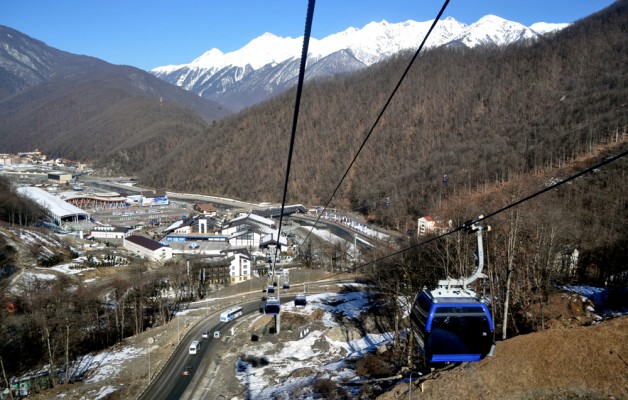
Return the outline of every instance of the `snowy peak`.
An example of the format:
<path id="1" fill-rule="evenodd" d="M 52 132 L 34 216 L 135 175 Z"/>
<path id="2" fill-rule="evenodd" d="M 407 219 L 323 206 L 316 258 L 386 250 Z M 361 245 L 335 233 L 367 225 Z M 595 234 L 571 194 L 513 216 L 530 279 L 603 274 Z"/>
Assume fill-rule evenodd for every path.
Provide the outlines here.
<path id="1" fill-rule="evenodd" d="M 159 67 L 152 70 L 153 73 L 168 73 L 186 67 L 207 70 L 214 72 L 226 67 L 233 67 L 246 68 L 248 65 L 254 69 L 258 69 L 269 64 L 276 64 L 299 55 L 300 57 L 302 42 L 301 38 L 280 37 L 270 33 L 266 33 L 254 39 L 242 48 L 233 52 L 225 53 L 215 48 L 208 51 L 199 57 L 195 59 L 189 64 Z"/>
<path id="2" fill-rule="evenodd" d="M 233 110 L 239 110 L 278 94 L 294 85 L 298 72 L 299 59 L 301 55 L 303 38 L 280 37 L 270 33 L 265 33 L 251 41 L 239 50 L 224 53 L 218 49 L 211 49 L 188 64 L 159 67 L 150 71 L 157 77 L 220 103 Z M 352 27 L 319 40 L 310 38 L 306 79 L 317 78 L 352 72 L 384 60 L 402 51 L 416 51 L 434 21 L 417 22 L 410 20 L 398 23 L 383 21 L 369 23 L 360 29 Z M 538 23 L 533 25 L 534 29 L 493 15 L 487 15 L 469 26 L 450 17 L 438 21 L 426 44 L 427 49 L 442 46 L 458 46 L 473 47 L 486 45 L 501 46 L 523 40 L 533 40 L 545 33 L 561 29 L 568 24 L 556 24 Z"/>
<path id="3" fill-rule="evenodd" d="M 236 66 L 243 67 L 249 65 L 255 69 L 258 69 L 268 64 L 275 64 L 291 58 L 300 53 L 302 46 L 302 38 L 279 37 L 270 33 L 266 33 L 261 36 L 254 39 L 242 48 L 234 52 L 225 54 L 225 58 L 229 60 L 229 64 Z"/>
<path id="4" fill-rule="evenodd" d="M 403 50 L 416 49 L 431 26 L 432 21 L 417 22 L 410 20 L 398 23 L 393 23 L 383 20 L 369 23 L 360 29 L 352 27 L 319 40 L 311 38 L 309 57 L 320 59 L 342 50 L 351 50 L 358 60 L 368 66 Z M 256 70 L 267 65 L 276 65 L 285 61 L 300 57 L 302 46 L 302 38 L 280 37 L 270 33 L 265 33 L 251 41 L 241 49 L 226 54 L 213 48 L 188 64 L 159 67 L 151 71 L 157 75 L 168 74 L 185 67 L 210 71 L 214 73 L 226 67 L 252 68 Z M 486 15 L 470 26 L 448 17 L 438 22 L 426 45 L 430 48 L 453 43 L 470 47 L 489 44 L 501 46 L 523 39 L 533 39 L 541 34 L 563 28 L 569 24 L 558 24 L 536 23 L 532 29 L 518 23 L 506 20 L 494 15 Z"/>
<path id="5" fill-rule="evenodd" d="M 528 27 L 537 33 L 542 35 L 564 29 L 571 24 L 565 23 L 552 23 L 538 22 Z"/>
<path id="6" fill-rule="evenodd" d="M 529 39 L 535 39 L 539 34 L 523 25 L 516 22 L 509 21 L 494 15 L 486 15 L 476 22 L 467 27 L 460 33 L 452 39 L 450 43 L 461 45 L 472 48 L 477 46 L 488 45 L 493 45 L 502 46 L 522 40 Z"/>
<path id="7" fill-rule="evenodd" d="M 218 49 L 213 48 L 191 62 L 190 66 L 197 66 L 201 67 L 204 65 L 217 65 L 221 63 L 224 57 L 224 53 Z"/>

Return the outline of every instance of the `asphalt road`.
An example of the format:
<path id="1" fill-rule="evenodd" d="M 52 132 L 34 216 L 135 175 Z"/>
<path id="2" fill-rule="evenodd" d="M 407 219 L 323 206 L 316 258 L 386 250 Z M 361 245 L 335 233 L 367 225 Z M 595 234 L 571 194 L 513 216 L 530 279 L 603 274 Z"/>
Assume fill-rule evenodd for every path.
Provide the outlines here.
<path id="1" fill-rule="evenodd" d="M 207 362 L 211 357 L 215 357 L 217 351 L 225 351 L 221 339 L 213 339 L 213 331 L 220 330 L 223 336 L 228 333 L 229 329 L 245 316 L 258 313 L 262 303 L 259 299 L 254 301 L 241 304 L 243 308 L 243 316 L 227 323 L 219 321 L 220 312 L 211 315 L 202 322 L 193 327 L 183 339 L 168 361 L 154 378 L 149 386 L 138 399 L 145 400 L 167 400 L 180 399 L 186 391 L 191 383 L 199 379 L 194 379 L 197 372 L 202 369 L 202 363 Z M 190 343 L 195 340 L 201 341 L 201 347 L 196 355 L 190 355 L 188 350 Z M 187 365 L 191 365 L 192 370 L 189 376 L 183 376 L 182 371 Z M 294 300 L 294 295 L 288 295 L 281 298 L 282 303 Z M 202 331 L 208 331 L 211 335 L 206 340 L 202 338 Z"/>

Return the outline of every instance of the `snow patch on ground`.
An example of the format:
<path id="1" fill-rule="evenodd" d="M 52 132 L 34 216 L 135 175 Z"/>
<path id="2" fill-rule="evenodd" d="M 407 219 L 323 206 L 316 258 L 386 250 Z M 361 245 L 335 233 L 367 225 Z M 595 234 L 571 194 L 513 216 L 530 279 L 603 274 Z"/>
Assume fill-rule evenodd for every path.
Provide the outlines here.
<path id="1" fill-rule="evenodd" d="M 116 391 L 116 388 L 112 386 L 106 386 L 102 388 L 101 388 L 94 399 L 96 400 L 103 399 L 107 398 L 108 395 Z"/>
<path id="2" fill-rule="evenodd" d="M 27 271 L 29 272 L 24 272 L 23 276 L 22 274 L 23 282 L 27 285 L 31 285 L 36 281 L 38 280 L 45 281 L 53 280 L 57 277 L 54 275 L 43 273 L 39 273 L 33 272 Z"/>
<path id="3" fill-rule="evenodd" d="M 298 340 L 278 343 L 279 344 L 264 343 L 247 351 L 247 359 L 256 359 L 255 366 L 243 359 L 236 364 L 236 377 L 247 389 L 249 398 L 289 398 L 291 393 L 295 390 L 311 385 L 312 381 L 321 377 L 321 373 L 331 379 L 345 381 L 357 378 L 353 369 L 348 363 L 353 359 L 359 357 L 393 340 L 393 333 L 377 334 L 368 334 L 364 337 L 348 341 L 339 341 L 328 338 L 325 330 L 314 330 L 308 332 Z M 309 315 L 316 310 L 324 310 L 323 320 L 327 329 L 338 326 L 334 314 L 340 314 L 348 318 L 356 318 L 368 308 L 368 297 L 366 292 L 349 292 L 345 293 L 324 293 L 307 296 L 307 307 L 296 307 L 291 303 L 283 306 L 283 311 Z M 303 369 L 306 376 L 293 376 L 295 372 Z M 307 373 L 310 368 L 313 372 Z"/>
<path id="4" fill-rule="evenodd" d="M 312 234 L 323 239 L 328 242 L 334 244 L 339 244 L 345 242 L 343 239 L 327 230 L 314 228 L 308 228 L 310 229 Z"/>
<path id="5" fill-rule="evenodd" d="M 597 314 L 608 314 L 614 316 L 619 316 L 628 314 L 628 309 L 625 308 L 621 309 L 612 309 L 615 307 L 609 304 L 609 300 L 611 292 L 608 289 L 583 285 L 577 286 L 570 286 L 564 286 L 562 289 L 568 292 L 577 293 L 583 297 L 583 302 L 590 299 L 594 304 L 596 309 L 589 308 L 589 310 Z M 628 290 L 624 289 L 623 292 L 628 296 Z"/>
<path id="6" fill-rule="evenodd" d="M 48 269 L 63 273 L 69 275 L 73 275 L 80 274 L 83 272 L 94 269 L 95 268 L 75 268 L 83 263 L 81 259 L 75 259 L 74 262 L 64 264 L 60 264 L 49 268 Z"/>
<path id="7" fill-rule="evenodd" d="M 83 357 L 75 373 L 79 375 L 92 375 L 84 381 L 88 383 L 103 382 L 117 374 L 122 370 L 121 366 L 126 362 L 143 354 L 142 350 L 132 346 L 128 346 L 104 353 L 99 353 L 95 355 Z"/>

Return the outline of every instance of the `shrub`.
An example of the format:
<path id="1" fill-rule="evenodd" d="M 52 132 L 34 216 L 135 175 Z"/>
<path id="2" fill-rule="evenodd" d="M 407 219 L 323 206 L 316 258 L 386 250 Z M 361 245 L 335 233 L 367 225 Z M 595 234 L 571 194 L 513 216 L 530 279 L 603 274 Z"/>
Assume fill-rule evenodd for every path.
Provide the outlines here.
<path id="1" fill-rule="evenodd" d="M 356 371 L 359 375 L 370 378 L 379 378 L 383 377 L 390 376 L 394 373 L 394 366 L 390 363 L 386 361 L 379 356 L 375 354 L 369 353 L 357 362 L 356 367 Z"/>
<path id="2" fill-rule="evenodd" d="M 327 379 L 320 379 L 316 380 L 312 386 L 312 390 L 316 393 L 320 394 L 326 399 L 333 399 L 337 398 L 337 393 L 338 385 L 334 381 Z"/>

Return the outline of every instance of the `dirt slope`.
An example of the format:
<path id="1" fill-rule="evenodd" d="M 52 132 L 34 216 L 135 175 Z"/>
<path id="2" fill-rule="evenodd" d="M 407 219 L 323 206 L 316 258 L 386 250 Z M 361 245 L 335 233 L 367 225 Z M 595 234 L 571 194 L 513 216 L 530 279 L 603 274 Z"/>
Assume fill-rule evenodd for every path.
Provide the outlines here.
<path id="1" fill-rule="evenodd" d="M 430 375 L 422 380 L 422 389 L 418 386 L 412 387 L 412 397 L 423 399 L 601 399 L 628 399 L 628 315 L 591 326 L 555 329 L 520 336 L 498 343 L 495 356 L 478 363 L 471 363 Z M 378 400 L 408 399 L 408 383 L 406 382 L 378 398 Z"/>

